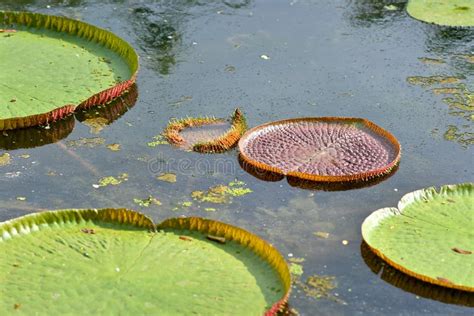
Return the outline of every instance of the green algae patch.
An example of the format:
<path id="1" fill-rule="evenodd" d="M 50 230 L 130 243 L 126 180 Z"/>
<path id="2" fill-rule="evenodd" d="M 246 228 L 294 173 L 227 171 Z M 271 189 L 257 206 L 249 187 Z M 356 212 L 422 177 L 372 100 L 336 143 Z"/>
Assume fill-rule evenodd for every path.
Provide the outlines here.
<path id="1" fill-rule="evenodd" d="M 32 214 L 0 224 L 0 268 L 2 285 L 0 289 L 0 310 L 7 314 L 18 312 L 25 314 L 73 314 L 79 311 L 83 314 L 119 314 L 125 310 L 132 314 L 147 314 L 180 315 L 185 314 L 208 315 L 212 314 L 273 315 L 286 303 L 290 288 L 290 277 L 287 265 L 276 249 L 258 237 L 239 228 L 222 223 L 198 218 L 183 218 L 169 219 L 157 225 L 140 213 L 122 209 L 106 209 L 102 210 L 64 210 Z M 225 245 L 209 239 L 209 235 L 226 239 Z"/>
<path id="2" fill-rule="evenodd" d="M 460 82 L 462 78 L 451 76 L 441 76 L 438 75 L 434 76 L 430 76 L 426 77 L 422 76 L 411 76 L 407 78 L 407 82 L 414 85 L 418 85 L 426 88 L 434 85 L 445 84 L 451 84 L 458 83 Z"/>
<path id="3" fill-rule="evenodd" d="M 447 130 L 446 131 L 443 136 L 445 140 L 451 141 L 455 141 L 462 145 L 462 146 L 467 147 L 474 144 L 474 133 L 470 132 L 461 131 L 459 128 L 453 125 L 449 125 Z"/>
<path id="4" fill-rule="evenodd" d="M 292 275 L 299 276 L 303 275 L 304 272 L 303 267 L 301 264 L 293 262 L 291 262 L 290 265 L 290 272 Z"/>
<path id="5" fill-rule="evenodd" d="M 429 23 L 432 23 L 445 26 L 462 27 L 474 26 L 474 2 L 471 0 L 409 0 L 407 7 L 407 11 L 409 15 L 418 20 Z"/>
<path id="6" fill-rule="evenodd" d="M 85 23 L 65 18 L 24 12 L 8 12 L 0 11 L 0 28 L 7 26 L 12 29 L 6 36 L 0 36 L 0 118 L 0 130 L 14 129 L 38 125 L 44 125 L 70 114 L 78 109 L 85 109 L 95 105 L 106 104 L 130 88 L 134 81 L 138 67 L 138 57 L 131 46 L 121 39 L 109 32 Z"/>
<path id="7" fill-rule="evenodd" d="M 151 205 L 155 205 L 159 206 L 162 205 L 161 201 L 152 196 L 148 196 L 148 198 L 143 199 L 135 198 L 133 199 L 134 203 L 142 207 L 150 207 Z"/>
<path id="8" fill-rule="evenodd" d="M 452 141 L 456 142 L 466 149 L 468 147 L 474 143 L 474 126 L 472 123 L 474 120 L 474 92 L 468 86 L 465 79 L 460 77 L 435 75 L 427 77 L 419 76 L 408 77 L 406 82 L 426 88 L 431 88 L 431 92 L 442 97 L 442 101 L 449 106 L 449 115 L 460 117 L 466 120 L 468 124 L 463 124 L 459 126 L 448 125 L 443 138 L 448 141 Z M 463 59 L 466 60 L 465 55 L 462 55 Z"/>
<path id="9" fill-rule="evenodd" d="M 474 221 L 474 183 L 469 183 L 454 185 L 444 185 L 438 191 L 433 187 L 416 191 L 406 194 L 400 201 L 397 208 L 384 208 L 376 211 L 366 218 L 362 225 L 362 235 L 364 240 L 375 254 L 397 269 L 411 276 L 427 282 L 451 288 L 467 291 L 474 292 L 474 233 L 472 229 Z"/>
<path id="10" fill-rule="evenodd" d="M 247 188 L 245 182 L 235 180 L 229 183 L 229 185 L 220 185 L 214 186 L 210 188 L 206 191 L 193 191 L 191 195 L 192 198 L 200 202 L 204 202 L 217 204 L 230 203 L 232 202 L 233 197 L 238 197 L 246 195 L 254 191 L 249 188 Z"/>
<path id="11" fill-rule="evenodd" d="M 128 181 L 128 175 L 127 173 L 123 173 L 117 177 L 111 176 L 104 177 L 100 179 L 98 184 L 94 184 L 93 187 L 95 188 L 104 187 L 112 185 L 112 186 L 116 186 L 120 184 L 125 181 Z"/>
<path id="12" fill-rule="evenodd" d="M 8 153 L 4 153 L 0 155 L 0 166 L 5 166 L 10 164 L 11 162 L 11 155 Z"/>

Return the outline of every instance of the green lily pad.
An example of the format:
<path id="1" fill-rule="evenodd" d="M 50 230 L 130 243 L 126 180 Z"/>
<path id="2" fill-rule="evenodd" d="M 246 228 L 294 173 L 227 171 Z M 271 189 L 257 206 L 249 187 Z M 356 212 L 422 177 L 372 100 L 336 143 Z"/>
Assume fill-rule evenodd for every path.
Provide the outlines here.
<path id="1" fill-rule="evenodd" d="M 152 314 L 175 315 L 189 314 L 206 315 L 214 314 L 229 315 L 237 313 L 244 315 L 274 315 L 287 300 L 290 287 L 290 275 L 283 257 L 270 245 L 256 236 L 236 227 L 214 221 L 197 218 L 185 218 L 169 219 L 156 226 L 149 218 L 137 212 L 121 209 L 105 209 L 101 210 L 65 210 L 32 214 L 0 224 L 0 283 L 0 310 L 11 313 L 16 309 L 25 314 L 67 314 L 80 312 L 84 314 L 119 314 L 125 311 L 129 314 Z"/>
<path id="2" fill-rule="evenodd" d="M 409 275 L 427 282 L 451 288 L 474 292 L 474 183 L 469 183 L 442 186 L 438 193 L 433 187 L 412 192 L 404 196 L 399 203 L 398 208 L 384 208 L 376 211 L 366 218 L 362 226 L 363 239 L 376 254 L 396 268 Z"/>
<path id="3" fill-rule="evenodd" d="M 12 129 L 47 124 L 52 121 L 59 119 L 79 109 L 83 109 L 109 102 L 131 87 L 135 79 L 138 68 L 138 56 L 130 45 L 110 32 L 82 22 L 60 17 L 24 12 L 0 12 L 0 49 L 0 121 L 0 130 Z"/>
<path id="4" fill-rule="evenodd" d="M 409 0 L 407 7 L 408 14 L 414 18 L 425 22 L 448 26 L 456 26 L 460 27 L 467 26 L 474 26 L 474 2 L 471 0 Z"/>

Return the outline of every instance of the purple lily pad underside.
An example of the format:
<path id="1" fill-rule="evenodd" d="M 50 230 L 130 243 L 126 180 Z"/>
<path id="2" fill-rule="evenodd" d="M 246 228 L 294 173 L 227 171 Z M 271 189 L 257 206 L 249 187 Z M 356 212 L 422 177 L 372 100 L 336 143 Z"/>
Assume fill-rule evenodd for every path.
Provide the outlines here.
<path id="1" fill-rule="evenodd" d="M 358 124 L 315 122 L 301 121 L 267 126 L 255 132 L 246 139 L 243 147 L 245 155 L 251 159 L 280 169 L 286 174 L 290 172 L 299 172 L 316 175 L 339 176 L 356 174 L 384 168 L 396 158 L 397 154 L 396 150 L 389 141 L 368 128 Z"/>

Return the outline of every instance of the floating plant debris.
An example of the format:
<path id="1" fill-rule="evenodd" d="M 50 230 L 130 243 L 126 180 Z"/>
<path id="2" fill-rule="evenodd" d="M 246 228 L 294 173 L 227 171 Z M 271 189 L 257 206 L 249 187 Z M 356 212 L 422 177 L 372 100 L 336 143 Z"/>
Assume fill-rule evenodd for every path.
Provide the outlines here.
<path id="1" fill-rule="evenodd" d="M 323 232 L 319 231 L 314 233 L 313 234 L 317 237 L 325 239 L 328 239 L 330 234 L 327 232 Z"/>
<path id="2" fill-rule="evenodd" d="M 147 146 L 151 147 L 155 147 L 159 145 L 165 145 L 170 143 L 164 138 L 165 137 L 161 135 L 157 135 L 153 137 L 153 141 L 147 143 Z"/>
<path id="3" fill-rule="evenodd" d="M 110 144 L 106 146 L 106 148 L 112 151 L 116 152 L 121 150 L 121 145 L 117 143 L 113 143 L 115 144 Z"/>
<path id="4" fill-rule="evenodd" d="M 292 119 L 268 123 L 254 128 L 248 131 L 239 142 L 240 155 L 244 165 L 249 165 L 261 171 L 303 180 L 325 183 L 337 183 L 365 181 L 387 175 L 398 165 L 400 158 L 400 146 L 396 138 L 386 131 L 368 120 L 356 118 L 345 118 L 322 117 L 318 118 L 304 118 Z"/>
<path id="5" fill-rule="evenodd" d="M 245 195 L 253 192 L 251 189 L 246 187 L 244 182 L 240 181 L 234 181 L 230 182 L 228 186 L 224 185 L 219 185 L 211 187 L 207 192 L 203 191 L 193 191 L 191 195 L 192 198 L 198 201 L 218 204 L 225 203 L 230 203 L 233 197 L 237 197 Z"/>
<path id="6" fill-rule="evenodd" d="M 135 198 L 133 199 L 134 203 L 138 204 L 140 206 L 144 207 L 148 207 L 151 205 L 157 205 L 159 206 L 163 204 L 157 199 L 152 196 L 149 196 L 149 197 L 145 199 L 141 199 Z"/>
<path id="7" fill-rule="evenodd" d="M 194 314 L 204 315 L 215 314 L 232 315 L 237 310 L 244 315 L 276 315 L 278 311 L 287 301 L 291 282 L 288 267 L 280 253 L 264 240 L 242 229 L 219 222 L 198 218 L 173 218 L 156 225 L 148 217 L 133 211 L 122 209 L 105 209 L 101 210 L 72 210 L 50 211 L 23 216 L 0 224 L 0 242 L 2 281 L 0 289 L 0 311 L 13 310 L 16 303 L 21 302 L 21 311 L 25 314 L 50 314 L 75 313 L 79 307 L 82 313 L 90 314 L 102 308 L 113 314 L 124 310 L 136 314 Z M 52 297 L 60 297 L 61 303 L 49 304 Z M 40 274 L 42 282 L 29 282 Z M 81 293 L 79 302 L 77 293 Z"/>
<path id="8" fill-rule="evenodd" d="M 11 162 L 11 155 L 8 153 L 4 153 L 0 155 L 0 166 L 5 166 L 10 164 Z"/>
<path id="9" fill-rule="evenodd" d="M 67 147 L 73 147 L 71 148 L 78 147 L 84 147 L 93 148 L 104 144 L 105 143 L 105 139 L 101 137 L 94 137 L 92 138 L 82 138 L 75 140 L 71 140 L 66 142 Z"/>
<path id="10" fill-rule="evenodd" d="M 447 128 L 448 128 L 444 134 L 444 139 L 456 142 L 465 148 L 469 147 L 470 145 L 474 144 L 474 126 L 472 123 L 474 120 L 474 92 L 471 91 L 466 83 L 464 78 L 449 76 L 438 76 L 424 77 L 418 76 L 406 78 L 408 82 L 414 84 L 427 88 L 433 85 L 439 85 L 431 89 L 434 94 L 444 96 L 442 101 L 449 106 L 449 113 L 450 115 L 464 118 L 469 123 L 460 126 L 448 125 Z"/>
<path id="11" fill-rule="evenodd" d="M 245 119 L 240 110 L 236 109 L 229 122 L 223 119 L 211 117 L 199 118 L 189 118 L 177 120 L 170 122 L 163 134 L 170 143 L 178 146 L 184 149 L 204 153 L 217 153 L 224 152 L 235 146 L 247 127 Z"/>
<path id="12" fill-rule="evenodd" d="M 401 199 L 397 208 L 386 208 L 376 211 L 366 218 L 362 226 L 363 239 L 374 252 L 390 265 L 411 276 L 430 283 L 466 291 L 474 292 L 474 274 L 472 270 L 474 263 L 474 256 L 461 254 L 453 249 L 469 251 L 474 244 L 474 236 L 472 229 L 474 214 L 474 183 L 469 183 L 443 186 L 438 192 L 433 187 L 412 192 L 406 195 Z M 446 283 L 438 278 L 450 280 Z M 434 262 L 431 258 L 437 258 Z"/>
<path id="13" fill-rule="evenodd" d="M 470 145 L 474 144 L 474 133 L 462 131 L 459 130 L 459 128 L 453 125 L 449 125 L 447 130 L 444 134 L 444 139 L 451 141 L 455 141 L 464 146 L 464 147 L 468 147 Z"/>
<path id="14" fill-rule="evenodd" d="M 458 83 L 460 82 L 462 78 L 450 76 L 431 76 L 427 77 L 421 76 L 411 76 L 407 78 L 407 82 L 414 85 L 418 85 L 426 88 L 434 85 L 445 84 L 453 84 Z"/>
<path id="15" fill-rule="evenodd" d="M 130 45 L 110 32 L 82 22 L 62 17 L 25 12 L 11 12 L 1 11 L 0 20 L 0 28 L 6 25 L 15 30 L 14 36 L 0 37 L 0 55 L 9 57 L 0 59 L 0 82 L 5 83 L 0 86 L 0 130 L 7 130 L 47 124 L 62 118 L 76 111 L 107 103 L 120 95 L 134 83 L 138 67 L 138 56 Z M 9 105 L 14 101 L 15 106 Z M 25 90 L 25 86 L 31 87 Z"/>
<path id="16" fill-rule="evenodd" d="M 306 295 L 315 299 L 327 299 L 346 306 L 347 303 L 331 292 L 337 287 L 336 280 L 335 276 L 318 275 L 314 275 L 310 276 L 303 282 L 298 274 L 293 274 L 294 277 L 293 282 L 294 285 L 302 290 Z"/>
<path id="17" fill-rule="evenodd" d="M 303 270 L 303 266 L 301 264 L 292 262 L 290 264 L 290 272 L 292 275 L 299 276 L 303 275 L 304 271 Z"/>
<path id="18" fill-rule="evenodd" d="M 155 177 L 159 180 L 165 182 L 171 183 L 175 183 L 177 181 L 177 177 L 176 174 L 172 173 L 165 173 Z"/>
<path id="19" fill-rule="evenodd" d="M 422 57 L 417 59 L 421 60 L 420 61 L 426 64 L 438 65 L 446 63 L 445 62 L 444 60 L 435 58 Z"/>
<path id="20" fill-rule="evenodd" d="M 103 187 L 111 185 L 115 186 L 120 184 L 125 181 L 128 181 L 128 174 L 126 173 L 124 173 L 117 177 L 110 176 L 104 177 L 100 179 L 98 184 L 93 184 L 93 187 L 96 188 Z"/>
<path id="21" fill-rule="evenodd" d="M 414 18 L 421 21 L 446 26 L 463 27 L 474 26 L 474 4 L 472 0 L 409 0 L 407 7 L 408 14 Z"/>

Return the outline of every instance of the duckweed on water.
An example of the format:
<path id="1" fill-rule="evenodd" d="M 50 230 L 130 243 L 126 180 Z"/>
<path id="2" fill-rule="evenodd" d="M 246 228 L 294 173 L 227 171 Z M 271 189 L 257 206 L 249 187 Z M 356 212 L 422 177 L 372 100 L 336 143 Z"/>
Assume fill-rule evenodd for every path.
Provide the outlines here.
<path id="1" fill-rule="evenodd" d="M 9 153 L 5 153 L 1 155 L 0 156 L 0 166 L 5 166 L 11 163 L 11 157 Z"/>

